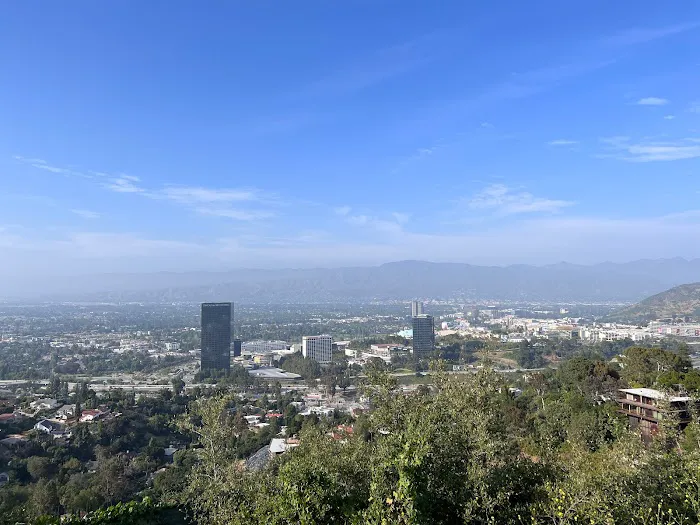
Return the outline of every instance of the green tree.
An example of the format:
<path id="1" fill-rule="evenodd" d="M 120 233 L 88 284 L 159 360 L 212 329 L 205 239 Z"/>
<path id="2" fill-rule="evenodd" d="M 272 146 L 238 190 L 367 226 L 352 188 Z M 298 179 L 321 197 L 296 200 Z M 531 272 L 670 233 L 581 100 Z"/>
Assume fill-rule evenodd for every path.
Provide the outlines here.
<path id="1" fill-rule="evenodd" d="M 185 386 L 185 382 L 183 381 L 181 377 L 177 376 L 179 377 L 174 377 L 171 381 L 173 394 L 177 396 L 182 394 L 184 390 Z"/>
<path id="2" fill-rule="evenodd" d="M 40 456 L 32 456 L 27 461 L 27 470 L 34 480 L 50 479 L 55 471 L 54 466 L 49 458 Z"/>
<path id="3" fill-rule="evenodd" d="M 29 503 L 31 515 L 35 517 L 46 515 L 54 515 L 58 514 L 60 508 L 60 504 L 56 480 L 46 480 L 42 478 L 32 487 L 30 499 Z"/>
<path id="4" fill-rule="evenodd" d="M 631 347 L 625 350 L 622 359 L 623 365 L 622 376 L 630 385 L 647 386 L 653 386 L 664 373 L 675 372 L 684 373 L 691 369 L 691 363 L 687 356 L 659 348 Z"/>

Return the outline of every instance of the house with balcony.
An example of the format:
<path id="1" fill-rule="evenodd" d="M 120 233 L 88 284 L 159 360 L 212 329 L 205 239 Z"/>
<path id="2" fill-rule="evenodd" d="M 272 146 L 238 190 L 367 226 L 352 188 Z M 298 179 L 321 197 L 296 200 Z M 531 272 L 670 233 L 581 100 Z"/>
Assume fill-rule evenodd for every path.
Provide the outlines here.
<path id="1" fill-rule="evenodd" d="M 649 441 L 659 430 L 660 422 L 664 419 L 673 419 L 677 424 L 679 430 L 683 430 L 691 420 L 690 407 L 693 399 L 687 396 L 676 396 L 650 388 L 628 388 L 619 390 L 618 404 L 620 413 L 628 417 L 630 428 L 634 430 L 639 429 L 645 441 Z"/>

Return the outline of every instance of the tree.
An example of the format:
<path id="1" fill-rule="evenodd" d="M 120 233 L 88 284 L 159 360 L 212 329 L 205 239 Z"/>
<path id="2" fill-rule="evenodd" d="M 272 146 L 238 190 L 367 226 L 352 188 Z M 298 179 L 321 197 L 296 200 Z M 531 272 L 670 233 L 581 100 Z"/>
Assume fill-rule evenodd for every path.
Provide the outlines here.
<path id="1" fill-rule="evenodd" d="M 542 350 L 539 348 L 532 345 L 531 342 L 527 340 L 523 340 L 519 345 L 517 356 L 518 364 L 523 368 L 539 368 L 543 366 L 545 362 L 542 356 Z"/>
<path id="2" fill-rule="evenodd" d="M 177 396 L 181 395 L 183 393 L 185 386 L 185 382 L 183 381 L 181 377 L 177 376 L 178 377 L 174 377 L 171 381 L 172 386 L 173 394 Z"/>
<path id="3" fill-rule="evenodd" d="M 653 386 L 664 373 L 673 372 L 684 373 L 693 368 L 687 356 L 659 348 L 630 347 L 626 349 L 622 358 L 623 365 L 622 376 L 630 385 L 645 386 Z"/>
<path id="4" fill-rule="evenodd" d="M 47 515 L 58 515 L 60 503 L 58 494 L 57 485 L 55 480 L 50 480 L 40 479 L 32 488 L 29 504 L 31 514 L 36 517 Z"/>
<path id="5" fill-rule="evenodd" d="M 55 470 L 54 466 L 47 457 L 37 456 L 32 456 L 27 461 L 27 470 L 34 480 L 48 479 L 52 476 Z"/>
<path id="6" fill-rule="evenodd" d="M 567 360 L 561 365 L 557 371 L 556 376 L 566 390 L 575 390 L 583 395 L 593 398 L 600 394 L 613 395 L 620 386 L 620 377 L 618 371 L 603 361 L 595 360 L 586 357 L 578 356 Z"/>

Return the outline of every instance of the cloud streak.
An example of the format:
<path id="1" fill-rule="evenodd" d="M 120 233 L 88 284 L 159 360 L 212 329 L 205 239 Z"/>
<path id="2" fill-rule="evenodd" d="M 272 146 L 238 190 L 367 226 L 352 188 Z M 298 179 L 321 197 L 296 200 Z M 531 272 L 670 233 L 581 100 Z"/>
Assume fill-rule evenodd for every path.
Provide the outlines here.
<path id="1" fill-rule="evenodd" d="M 509 215 L 535 213 L 550 213 L 557 212 L 564 208 L 571 206 L 574 202 L 536 197 L 530 193 L 515 191 L 503 184 L 491 184 L 466 201 L 466 205 L 471 209 L 491 211 L 498 215 Z"/>
<path id="2" fill-rule="evenodd" d="M 607 151 L 597 156 L 605 158 L 613 158 L 625 161 L 642 163 L 649 162 L 672 161 L 691 159 L 700 157 L 700 138 L 685 138 L 672 141 L 642 141 L 634 142 L 628 137 L 608 137 L 600 140 L 607 145 Z"/>
<path id="3" fill-rule="evenodd" d="M 100 214 L 96 212 L 88 210 L 80 209 L 71 209 L 70 211 L 74 214 L 79 216 L 85 219 L 89 219 L 91 220 L 100 218 Z"/>
<path id="4" fill-rule="evenodd" d="M 122 175 L 110 179 L 109 182 L 103 184 L 103 187 L 111 191 L 119 193 L 141 193 L 145 190 L 136 184 L 141 181 L 138 177 L 127 175 Z"/>
<path id="5" fill-rule="evenodd" d="M 640 99 L 636 102 L 637 105 L 654 106 L 661 106 L 666 105 L 670 102 L 665 98 L 653 97 L 647 97 Z"/>
<path id="6" fill-rule="evenodd" d="M 89 175 L 76 170 L 64 167 L 55 166 L 40 158 L 29 158 L 18 155 L 14 155 L 13 158 L 17 161 L 35 168 L 57 174 L 68 176 L 73 176 L 85 178 L 93 178 Z"/>
<path id="7" fill-rule="evenodd" d="M 259 200 L 257 192 L 253 190 L 223 189 L 215 189 L 200 187 L 176 186 L 169 186 L 160 191 L 160 195 L 165 198 L 176 202 L 180 202 L 189 205 L 205 203 L 222 203 L 252 201 Z"/>
<path id="8" fill-rule="evenodd" d="M 255 221 L 270 218 L 276 215 L 271 209 L 260 209 L 260 206 L 278 204 L 276 197 L 264 194 L 256 189 L 210 188 L 199 186 L 186 186 L 166 185 L 159 188 L 147 188 L 138 176 L 124 174 L 114 174 L 98 171 L 90 171 L 86 173 L 50 165 L 42 159 L 29 159 L 16 155 L 15 159 L 36 168 L 57 173 L 65 173 L 96 180 L 94 182 L 104 189 L 117 194 L 134 195 L 145 198 L 172 202 L 202 216 L 217 217 L 240 221 Z M 85 210 L 71 210 L 80 216 Z M 85 218 L 93 218 L 87 216 L 87 212 L 81 215 Z M 250 210 L 251 204 L 258 207 Z"/>
<path id="9" fill-rule="evenodd" d="M 550 146 L 563 146 L 578 145 L 579 141 L 575 140 L 561 139 L 556 139 L 558 140 L 553 140 L 546 143 Z"/>

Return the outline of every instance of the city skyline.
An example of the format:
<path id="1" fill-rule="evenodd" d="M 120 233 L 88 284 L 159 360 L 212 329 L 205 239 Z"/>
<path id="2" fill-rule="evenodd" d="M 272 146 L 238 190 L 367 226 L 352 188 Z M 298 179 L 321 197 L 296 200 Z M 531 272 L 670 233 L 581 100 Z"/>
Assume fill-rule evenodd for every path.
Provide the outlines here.
<path id="1" fill-rule="evenodd" d="M 452 1 L 435 6 L 394 1 L 321 5 L 220 4 L 204 11 L 190 3 L 102 5 L 7 5 L 0 27 L 8 52 L 0 60 L 9 81 L 0 87 L 6 111 L 0 129 L 0 242 L 5 251 L 0 286 L 22 276 L 256 268 L 364 266 L 409 259 L 480 264 L 527 264 L 621 262 L 654 256 L 700 258 L 700 181 L 694 176 L 700 156 L 700 98 L 695 89 L 700 69 L 686 51 L 700 45 L 700 4 L 686 0 L 669 5 L 645 1 L 635 9 L 600 1 L 583 7 L 548 1 L 536 8 L 510 1 L 507 9 Z"/>

